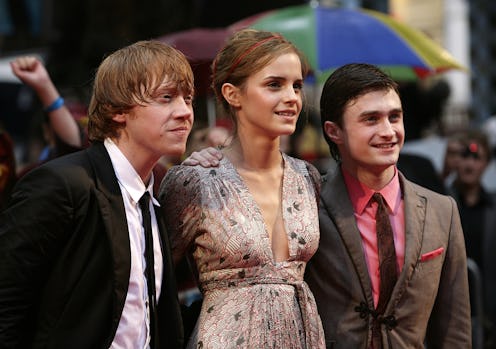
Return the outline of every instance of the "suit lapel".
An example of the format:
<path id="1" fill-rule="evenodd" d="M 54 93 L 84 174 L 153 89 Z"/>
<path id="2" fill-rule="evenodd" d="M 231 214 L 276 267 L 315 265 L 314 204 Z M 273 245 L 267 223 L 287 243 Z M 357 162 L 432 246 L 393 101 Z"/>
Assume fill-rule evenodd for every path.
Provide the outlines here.
<path id="1" fill-rule="evenodd" d="M 97 199 L 100 206 L 113 259 L 116 301 L 116 305 L 114 309 L 114 320 L 117 316 L 117 324 L 123 308 L 128 288 L 131 264 L 130 253 L 130 245 L 127 221 L 123 200 L 119 185 L 109 156 L 103 144 L 101 143 L 96 143 L 87 150 L 95 174 L 96 190 Z"/>
<path id="2" fill-rule="evenodd" d="M 373 304 L 372 291 L 360 233 L 357 227 L 352 205 L 340 169 L 338 168 L 324 177 L 324 181 L 329 183 L 323 185 L 321 192 L 321 203 L 333 220 L 351 258 L 369 304 Z M 426 198 L 419 195 L 409 181 L 400 173 L 400 184 L 402 188 L 405 214 L 405 257 L 404 264 L 391 298 L 388 308 L 397 303 L 407 286 L 407 280 L 410 280 L 420 255 L 424 231 L 424 224 L 426 213 Z"/>
<path id="3" fill-rule="evenodd" d="M 405 235 L 405 251 L 404 264 L 391 298 L 392 302 L 390 302 L 389 307 L 398 302 L 406 288 L 407 284 L 407 280 L 410 280 L 413 272 L 420 256 L 424 232 L 424 225 L 426 214 L 426 198 L 419 195 L 409 181 L 400 173 L 399 175 L 403 196 L 404 203 Z"/>
<path id="4" fill-rule="evenodd" d="M 329 173 L 323 179 L 329 183 L 322 185 L 321 196 L 322 206 L 328 211 L 329 216 L 334 222 L 353 263 L 361 284 L 362 289 L 369 305 L 373 305 L 373 300 L 371 284 L 363 249 L 361 236 L 357 226 L 352 205 L 339 166 L 334 171 Z"/>

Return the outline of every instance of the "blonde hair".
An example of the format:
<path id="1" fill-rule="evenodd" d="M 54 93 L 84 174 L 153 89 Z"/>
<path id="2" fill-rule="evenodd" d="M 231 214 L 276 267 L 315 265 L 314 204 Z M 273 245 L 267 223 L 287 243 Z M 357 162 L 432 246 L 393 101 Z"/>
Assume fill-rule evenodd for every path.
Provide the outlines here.
<path id="1" fill-rule="evenodd" d="M 149 41 L 140 41 L 118 50 L 106 57 L 100 65 L 95 75 L 93 90 L 88 112 L 88 134 L 90 141 L 102 141 L 108 137 L 118 137 L 119 131 L 123 126 L 112 119 L 115 114 L 129 112 L 134 106 L 147 104 L 165 79 L 177 85 L 178 90 L 186 94 L 194 94 L 194 81 L 192 69 L 185 56 L 179 51 L 166 44 L 153 40 Z"/>

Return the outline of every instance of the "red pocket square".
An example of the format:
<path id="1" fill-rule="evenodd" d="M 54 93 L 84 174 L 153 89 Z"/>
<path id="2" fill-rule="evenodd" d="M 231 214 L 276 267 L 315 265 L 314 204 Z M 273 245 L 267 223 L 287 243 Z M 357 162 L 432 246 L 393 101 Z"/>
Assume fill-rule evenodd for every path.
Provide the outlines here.
<path id="1" fill-rule="evenodd" d="M 423 262 L 430 260 L 442 254 L 444 250 L 444 247 L 441 247 L 437 249 L 426 253 L 421 255 L 420 261 Z"/>

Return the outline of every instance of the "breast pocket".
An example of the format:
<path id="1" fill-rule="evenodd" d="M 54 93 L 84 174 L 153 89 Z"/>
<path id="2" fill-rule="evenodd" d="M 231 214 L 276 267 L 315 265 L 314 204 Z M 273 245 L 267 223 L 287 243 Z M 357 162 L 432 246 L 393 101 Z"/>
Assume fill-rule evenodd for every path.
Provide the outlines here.
<path id="1" fill-rule="evenodd" d="M 437 272 L 441 269 L 444 259 L 444 247 L 440 247 L 435 249 L 422 253 L 418 259 L 415 269 L 416 269 L 416 273 L 423 275 Z"/>

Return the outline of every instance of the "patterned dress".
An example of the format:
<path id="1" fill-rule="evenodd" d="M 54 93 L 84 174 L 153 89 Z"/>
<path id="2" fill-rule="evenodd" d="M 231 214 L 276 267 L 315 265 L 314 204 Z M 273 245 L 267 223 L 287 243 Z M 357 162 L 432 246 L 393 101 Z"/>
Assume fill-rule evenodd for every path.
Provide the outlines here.
<path id="1" fill-rule="evenodd" d="M 318 248 L 319 232 L 315 178 L 319 178 L 317 170 L 307 163 L 283 154 L 284 164 L 282 190 L 283 219 L 289 243 L 289 259 L 283 262 L 275 262 L 263 216 L 258 206 L 244 182 L 230 161 L 224 156 L 218 168 L 203 168 L 199 166 L 177 166 L 169 169 L 161 187 L 160 196 L 175 259 L 191 251 L 196 263 L 200 289 L 203 295 L 203 303 L 197 326 L 190 340 L 189 347 L 215 349 L 244 348 L 306 348 L 310 349 L 325 348 L 323 331 L 313 295 L 303 279 L 306 263 Z"/>

